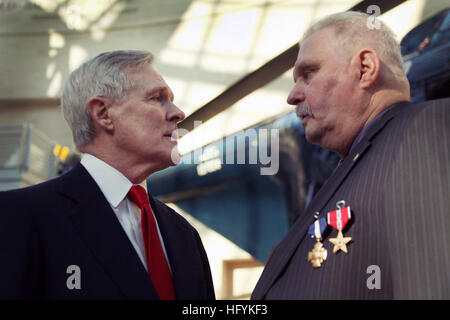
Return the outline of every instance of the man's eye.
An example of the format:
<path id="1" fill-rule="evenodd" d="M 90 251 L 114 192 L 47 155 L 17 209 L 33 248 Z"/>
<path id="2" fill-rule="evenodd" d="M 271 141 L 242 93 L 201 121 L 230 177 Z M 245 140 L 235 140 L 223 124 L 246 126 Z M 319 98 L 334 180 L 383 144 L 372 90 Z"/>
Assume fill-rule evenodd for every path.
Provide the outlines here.
<path id="1" fill-rule="evenodd" d="M 312 69 L 307 69 L 303 71 L 302 77 L 306 80 L 312 79 L 311 78 L 314 74 L 317 69 L 315 68 L 310 68 Z"/>

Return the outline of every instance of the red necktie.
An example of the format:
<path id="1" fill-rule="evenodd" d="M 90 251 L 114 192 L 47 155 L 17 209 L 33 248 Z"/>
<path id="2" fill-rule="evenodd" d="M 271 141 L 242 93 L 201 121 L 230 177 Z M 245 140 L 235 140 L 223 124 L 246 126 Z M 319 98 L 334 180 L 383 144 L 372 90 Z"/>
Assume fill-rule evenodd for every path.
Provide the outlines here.
<path id="1" fill-rule="evenodd" d="M 128 193 L 128 197 L 137 205 L 141 208 L 141 223 L 148 268 L 152 282 L 161 300 L 174 300 L 175 298 L 173 283 L 172 278 L 164 252 L 159 238 L 155 219 L 149 203 L 147 193 L 143 187 L 138 185 L 133 185 Z"/>

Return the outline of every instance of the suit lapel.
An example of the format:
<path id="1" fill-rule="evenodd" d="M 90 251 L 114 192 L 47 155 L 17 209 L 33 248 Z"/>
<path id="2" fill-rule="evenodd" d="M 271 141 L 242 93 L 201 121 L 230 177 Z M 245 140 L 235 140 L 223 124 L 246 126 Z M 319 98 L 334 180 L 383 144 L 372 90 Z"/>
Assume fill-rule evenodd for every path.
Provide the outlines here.
<path id="1" fill-rule="evenodd" d="M 304 212 L 292 227 L 285 238 L 278 244 L 271 257 L 256 287 L 252 297 L 254 299 L 262 299 L 267 292 L 286 267 L 286 265 L 295 251 L 306 235 L 308 228 L 315 220 L 314 215 L 315 212 L 320 212 L 320 217 L 327 213 L 321 211 L 345 180 L 351 171 L 362 158 L 371 145 L 374 138 L 391 119 L 399 112 L 411 103 L 406 102 L 394 105 L 379 120 L 375 125 L 371 127 L 360 142 L 353 148 L 349 154 L 326 182 L 315 196 Z"/>
<path id="2" fill-rule="evenodd" d="M 116 283 L 127 298 L 134 299 L 159 299 L 147 273 L 127 236 L 103 194 L 95 182 L 80 163 L 75 168 L 61 179 L 60 192 L 74 200 L 75 204 L 68 212 L 71 220 L 75 228 L 84 242 L 98 262 L 103 268 L 112 281 Z"/>
<path id="3" fill-rule="evenodd" d="M 320 212 L 326 204 L 328 200 L 332 197 L 336 190 L 342 183 L 357 161 L 348 161 L 348 156 L 340 166 L 321 188 L 304 212 L 295 223 L 289 231 L 285 238 L 278 244 L 264 270 L 263 274 L 256 287 L 252 297 L 254 299 L 262 299 L 267 292 L 282 272 L 296 249 L 303 240 L 307 232 L 308 228 L 315 220 L 314 215 L 315 212 Z M 362 153 L 371 145 L 369 143 L 358 149 Z"/>

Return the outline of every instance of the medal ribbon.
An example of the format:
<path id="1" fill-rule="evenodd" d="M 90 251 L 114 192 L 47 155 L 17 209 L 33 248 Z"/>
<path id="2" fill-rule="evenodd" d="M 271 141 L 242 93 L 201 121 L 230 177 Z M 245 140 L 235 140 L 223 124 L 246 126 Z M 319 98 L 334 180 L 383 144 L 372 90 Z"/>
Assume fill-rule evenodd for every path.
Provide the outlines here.
<path id="1" fill-rule="evenodd" d="M 337 210 L 329 212 L 327 216 L 328 224 L 332 226 L 335 230 L 340 230 L 344 229 L 346 225 L 351 218 L 351 211 L 349 206 L 343 208 L 341 208 Z"/>
<path id="2" fill-rule="evenodd" d="M 309 228 L 308 233 L 313 236 L 317 238 L 317 239 L 321 238 L 327 227 L 328 226 L 327 221 L 325 217 L 322 217 L 309 226 Z"/>

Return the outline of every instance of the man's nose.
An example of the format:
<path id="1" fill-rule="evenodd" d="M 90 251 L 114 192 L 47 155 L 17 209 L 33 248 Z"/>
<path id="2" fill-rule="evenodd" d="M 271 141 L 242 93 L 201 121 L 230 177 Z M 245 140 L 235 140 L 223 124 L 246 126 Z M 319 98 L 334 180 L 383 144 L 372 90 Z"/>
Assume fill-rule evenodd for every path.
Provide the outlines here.
<path id="1" fill-rule="evenodd" d="M 185 113 L 179 108 L 175 105 L 176 104 L 171 103 L 171 108 L 168 114 L 168 120 L 170 121 L 174 121 L 177 123 L 185 119 Z"/>
<path id="2" fill-rule="evenodd" d="M 299 103 L 303 102 L 305 98 L 304 93 L 303 87 L 300 83 L 296 83 L 290 92 L 287 98 L 287 103 L 291 105 L 296 105 Z"/>

